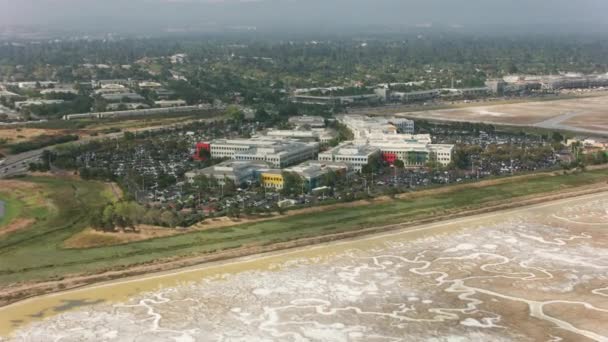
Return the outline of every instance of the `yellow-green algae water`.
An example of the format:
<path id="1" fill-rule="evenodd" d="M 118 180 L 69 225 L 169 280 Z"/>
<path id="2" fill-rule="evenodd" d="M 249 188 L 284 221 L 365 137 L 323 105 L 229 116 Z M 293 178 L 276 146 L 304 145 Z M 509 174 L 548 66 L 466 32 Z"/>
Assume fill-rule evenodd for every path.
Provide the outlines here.
<path id="1" fill-rule="evenodd" d="M 204 264 L 179 270 L 113 281 L 58 293 L 46 295 L 25 300 L 0 309 L 0 336 L 6 336 L 16 329 L 29 323 L 40 320 L 93 303 L 107 302 L 116 303 L 124 301 L 139 294 L 186 283 L 199 281 L 203 279 L 249 271 L 265 271 L 274 272 L 280 270 L 283 264 L 287 263 L 291 260 L 307 260 L 312 263 L 326 262 L 336 255 L 352 249 L 372 249 L 383 245 L 388 241 L 419 238 L 429 234 L 438 234 L 454 231 L 454 225 L 434 224 L 394 234 L 389 234 L 368 238 L 339 242 L 304 248 L 292 251 L 273 253 L 261 256 L 253 256 L 236 259 L 232 261 Z"/>
<path id="2" fill-rule="evenodd" d="M 368 341 L 393 339 L 426 340 L 440 336 L 458 339 L 495 341 L 544 337 L 569 339 L 583 337 L 601 341 L 607 338 L 599 322 L 591 321 L 580 327 L 568 317 L 551 316 L 543 310 L 544 303 L 584 306 L 582 317 L 608 317 L 608 259 L 598 256 L 607 255 L 605 248 L 608 225 L 608 194 L 598 194 L 498 213 L 421 226 L 399 232 L 199 266 L 172 272 L 121 280 L 26 300 L 0 309 L 0 335 L 14 341 L 79 340 L 216 341 L 220 340 L 241 341 Z M 534 317 L 521 310 L 509 311 L 513 302 L 528 306 Z M 524 329 L 532 323 L 536 327 L 533 333 Z M 579 285 L 587 289 L 582 296 L 577 289 Z M 505 278 L 509 282 L 507 288 L 501 283 Z M 589 291 L 595 295 L 593 302 L 589 298 Z"/>

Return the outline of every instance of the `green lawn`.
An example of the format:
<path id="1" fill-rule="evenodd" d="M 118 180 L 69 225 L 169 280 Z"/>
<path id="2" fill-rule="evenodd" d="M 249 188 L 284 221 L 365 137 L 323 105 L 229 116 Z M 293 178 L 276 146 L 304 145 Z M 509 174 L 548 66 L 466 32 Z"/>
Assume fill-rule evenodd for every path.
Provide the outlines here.
<path id="1" fill-rule="evenodd" d="M 247 245 L 259 245 L 388 224 L 435 216 L 448 210 L 481 207 L 492 201 L 507 201 L 513 198 L 608 181 L 608 170 L 598 170 L 575 175 L 548 176 L 542 175 L 529 178 L 524 181 L 517 179 L 501 184 L 479 188 L 467 187 L 411 200 L 395 200 L 354 208 L 342 208 L 318 213 L 291 216 L 270 221 L 240 225 L 115 246 L 76 250 L 62 249 L 64 240 L 87 226 L 88 215 L 93 208 L 108 201 L 102 195 L 105 185 L 95 182 L 73 181 L 68 182 L 44 178 L 28 179 L 46 186 L 50 197 L 58 205 L 58 211 L 43 221 L 37 223 L 33 229 L 15 234 L 0 240 L 0 284 L 26 280 L 39 280 L 62 277 L 67 274 L 79 272 L 92 272 L 119 266 L 124 266 L 151 261 L 161 258 L 191 255 Z"/>

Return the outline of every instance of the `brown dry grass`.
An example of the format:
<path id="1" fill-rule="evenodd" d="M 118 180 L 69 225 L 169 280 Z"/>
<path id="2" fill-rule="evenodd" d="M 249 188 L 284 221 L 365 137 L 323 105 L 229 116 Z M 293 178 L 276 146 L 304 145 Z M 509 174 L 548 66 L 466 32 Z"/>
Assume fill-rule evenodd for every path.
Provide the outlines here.
<path id="1" fill-rule="evenodd" d="M 37 222 L 33 219 L 18 218 L 13 220 L 7 226 L 3 227 L 0 231 L 0 237 L 22 230 L 26 229 L 34 223 Z"/>
<path id="2" fill-rule="evenodd" d="M 0 180 L 0 190 L 8 192 L 18 190 L 23 190 L 27 189 L 29 190 L 38 188 L 42 188 L 39 185 L 34 183 L 17 180 Z"/>
<path id="3" fill-rule="evenodd" d="M 167 228 L 160 228 L 142 225 L 138 227 L 138 231 L 128 231 L 106 232 L 97 231 L 91 228 L 88 228 L 81 232 L 71 237 L 64 242 L 64 247 L 76 249 L 88 248 L 108 246 L 146 240 L 160 237 L 164 237 L 180 233 L 176 230 L 172 230 Z"/>
<path id="4" fill-rule="evenodd" d="M 8 143 L 12 144 L 17 143 L 28 141 L 42 135 L 49 135 L 53 136 L 61 134 L 64 131 L 60 130 L 41 129 L 35 128 L 27 128 L 8 128 L 0 129 L 0 139 L 7 139 Z"/>

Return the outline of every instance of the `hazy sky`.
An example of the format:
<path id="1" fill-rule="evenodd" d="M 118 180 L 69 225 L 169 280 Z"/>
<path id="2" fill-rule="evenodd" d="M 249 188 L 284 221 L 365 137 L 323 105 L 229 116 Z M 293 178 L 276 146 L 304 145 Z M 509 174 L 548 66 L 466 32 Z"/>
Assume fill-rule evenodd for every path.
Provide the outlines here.
<path id="1" fill-rule="evenodd" d="M 0 25 L 38 25 L 70 29 L 137 30 L 143 29 L 162 30 L 169 28 L 222 28 L 230 26 L 254 26 L 264 30 L 307 29 L 317 31 L 373 27 L 404 28 L 418 26 L 446 27 L 451 26 L 482 30 L 520 29 L 524 31 L 540 30 L 579 31 L 590 30 L 608 33 L 608 0 L 602 0 L 0 0 Z"/>

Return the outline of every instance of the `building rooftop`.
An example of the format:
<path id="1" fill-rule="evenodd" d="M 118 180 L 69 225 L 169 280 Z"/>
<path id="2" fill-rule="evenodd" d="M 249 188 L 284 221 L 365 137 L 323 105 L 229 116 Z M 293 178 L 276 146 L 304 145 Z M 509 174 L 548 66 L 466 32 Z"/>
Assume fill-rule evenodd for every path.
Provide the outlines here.
<path id="1" fill-rule="evenodd" d="M 371 146 L 367 144 L 363 144 L 359 145 L 352 142 L 346 142 L 332 149 L 322 153 L 323 154 L 343 155 L 362 156 L 366 156 L 380 151 L 380 149 L 376 147 Z"/>
<path id="2" fill-rule="evenodd" d="M 114 94 L 103 94 L 101 95 L 104 99 L 112 101 L 116 101 L 121 100 L 124 98 L 128 98 L 130 100 L 137 100 L 141 101 L 145 99 L 140 95 L 136 93 L 116 93 Z"/>
<path id="3" fill-rule="evenodd" d="M 303 177 L 309 179 L 317 178 L 327 173 L 331 170 L 348 170 L 350 166 L 346 163 L 341 162 L 315 161 L 311 160 L 295 166 L 285 169 L 285 171 L 289 172 L 293 172 L 298 174 Z"/>

